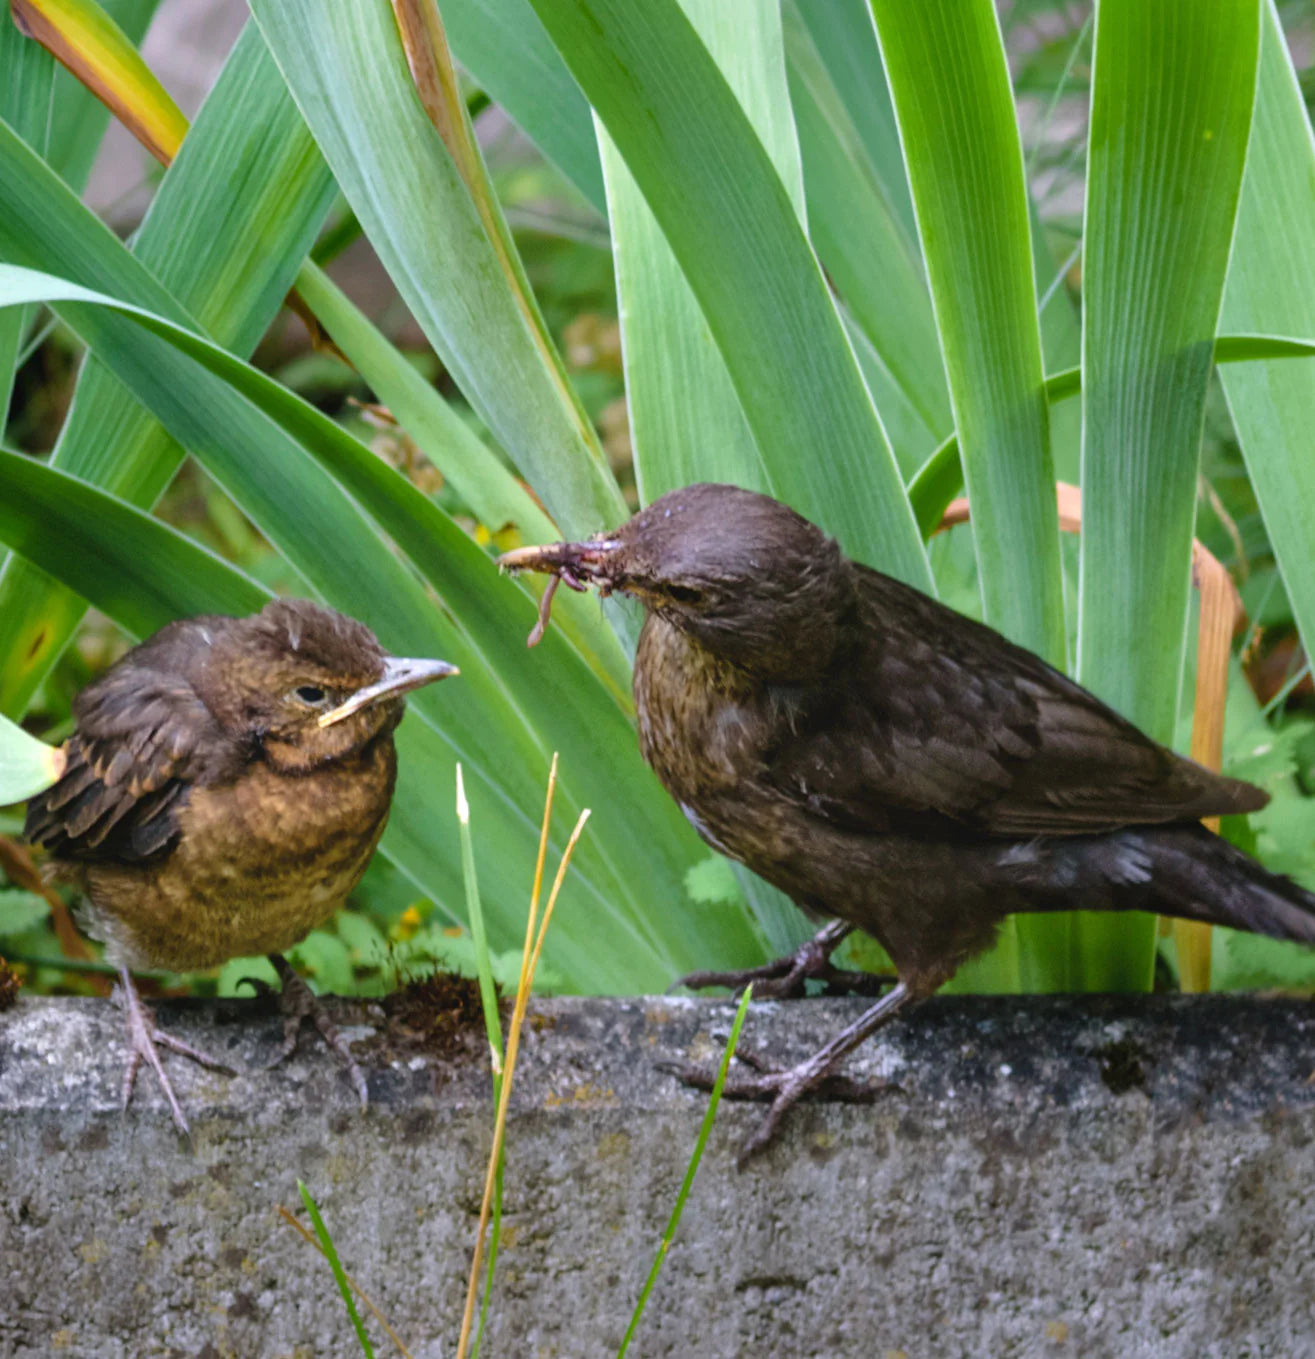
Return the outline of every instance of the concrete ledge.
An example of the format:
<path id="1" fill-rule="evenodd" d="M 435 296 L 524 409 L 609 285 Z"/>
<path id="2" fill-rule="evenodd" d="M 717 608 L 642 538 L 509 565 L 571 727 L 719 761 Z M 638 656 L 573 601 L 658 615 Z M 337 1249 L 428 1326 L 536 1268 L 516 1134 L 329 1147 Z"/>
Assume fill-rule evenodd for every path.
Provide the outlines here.
<path id="1" fill-rule="evenodd" d="M 814 1103 L 792 1116 L 785 1139 L 742 1175 L 734 1169 L 734 1145 L 760 1111 L 726 1104 L 634 1353 L 645 1356 L 1148 1356 L 1315 1356 L 1315 1009 L 1299 1001 L 1222 998 L 937 1000 L 869 1045 L 850 1069 L 901 1085 L 871 1107 Z M 273 1074 L 259 1069 L 278 1039 L 278 1021 L 258 1002 L 161 1005 L 163 1025 L 251 1072 L 229 1080 L 167 1058 L 196 1133 L 195 1153 L 179 1142 L 149 1077 L 126 1116 L 118 1111 L 122 1051 L 118 1015 L 106 1002 L 26 999 L 0 1016 L 0 1356 L 339 1357 L 358 1354 L 326 1265 L 276 1215 L 275 1204 L 297 1205 L 297 1176 L 315 1191 L 346 1263 L 420 1358 L 453 1353 L 492 1120 L 480 1030 L 433 1039 L 420 1018 L 344 1003 L 339 1011 L 369 1069 L 373 1105 L 366 1116 L 318 1042 Z M 614 1356 L 692 1147 L 704 1101 L 653 1069 L 659 1057 L 714 1056 L 732 1015 L 723 1002 L 546 1000 L 531 1012 L 509 1130 L 506 1231 L 485 1353 L 489 1356 Z M 862 1002 L 818 1001 L 754 1007 L 747 1042 L 792 1059 L 820 1045 Z"/>

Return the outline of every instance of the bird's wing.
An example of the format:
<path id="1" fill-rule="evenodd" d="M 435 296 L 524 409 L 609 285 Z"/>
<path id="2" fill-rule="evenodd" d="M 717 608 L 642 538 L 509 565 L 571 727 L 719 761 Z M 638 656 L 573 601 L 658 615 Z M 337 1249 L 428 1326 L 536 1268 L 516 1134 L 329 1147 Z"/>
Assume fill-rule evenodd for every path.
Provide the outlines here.
<path id="1" fill-rule="evenodd" d="M 67 745 L 66 772 L 56 784 L 28 804 L 25 836 L 60 858 L 142 861 L 162 856 L 174 847 L 178 834 L 177 813 L 194 781 L 210 776 L 231 750 L 216 721 L 183 673 L 151 665 L 152 652 L 140 647 L 80 694 L 75 707 L 77 728 Z"/>
<path id="2" fill-rule="evenodd" d="M 825 819 L 857 829 L 884 830 L 898 827 L 935 833 L 955 823 L 982 833 L 1015 836 L 1094 833 L 1133 824 L 1164 823 L 1258 809 L 1268 796 L 1251 785 L 1220 777 L 1160 746 L 1067 677 L 990 630 L 895 582 L 864 570 L 861 639 L 837 681 L 803 704 L 768 763 L 779 791 Z"/>

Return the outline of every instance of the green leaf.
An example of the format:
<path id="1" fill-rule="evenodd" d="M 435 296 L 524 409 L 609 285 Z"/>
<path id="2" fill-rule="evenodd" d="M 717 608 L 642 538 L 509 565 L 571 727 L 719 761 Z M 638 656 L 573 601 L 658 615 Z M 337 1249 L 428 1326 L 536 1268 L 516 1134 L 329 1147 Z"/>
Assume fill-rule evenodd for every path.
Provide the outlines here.
<path id="1" fill-rule="evenodd" d="M 600 125 L 599 136 L 607 186 L 622 328 L 629 419 L 637 483 L 645 504 L 669 490 L 702 480 L 725 481 L 780 495 L 777 480 L 760 455 L 727 369 L 702 313 L 653 214 L 607 132 Z M 684 0 L 685 10 L 717 59 L 790 190 L 796 211 L 802 214 L 803 190 L 793 124 L 789 121 L 778 11 L 769 5 L 747 11 L 711 0 Z M 745 872 L 748 898 L 774 949 L 787 952 L 808 935 L 808 924 L 786 896 Z"/>
<path id="2" fill-rule="evenodd" d="M 0 117 L 39 153 L 45 155 L 55 66 L 53 59 L 39 44 L 23 35 L 8 15 L 0 14 L 0 70 L 5 76 L 0 82 Z M 16 363 L 30 316 L 23 310 L 14 309 L 0 315 L 0 437 L 4 434 L 5 416 L 9 409 Z"/>
<path id="3" fill-rule="evenodd" d="M 352 966 L 376 968 L 386 964 L 388 953 L 387 940 L 371 919 L 353 910 L 342 910 L 335 919 L 335 930 L 349 951 Z"/>
<path id="4" fill-rule="evenodd" d="M 62 761 L 58 750 L 36 739 L 8 720 L 0 716 L 0 806 L 21 802 L 44 790 L 58 779 L 62 770 Z"/>
<path id="5" fill-rule="evenodd" d="M 66 283 L 0 269 L 0 293 L 15 301 L 64 297 L 57 305 L 86 332 L 116 336 L 111 351 L 125 378 L 147 389 L 154 408 L 165 414 L 267 532 L 335 605 L 370 621 L 386 644 L 399 653 L 444 655 L 467 672 L 438 705 L 423 694 L 411 702 L 421 723 L 412 723 L 399 789 L 385 847 L 432 899 L 452 906 L 459 899 L 452 828 L 432 825 L 423 791 L 461 756 L 471 776 L 471 798 L 505 850 L 491 861 L 486 889 L 492 929 L 505 943 L 518 936 L 519 905 L 537 841 L 538 767 L 546 744 L 579 752 L 568 769 L 563 791 L 569 803 L 586 798 L 607 830 L 582 847 L 580 881 L 595 903 L 590 920 L 567 910 L 550 946 L 556 967 L 580 985 L 625 985 L 625 976 L 664 980 L 697 960 L 708 936 L 692 913 L 664 911 L 663 900 L 679 899 L 679 877 L 694 853 L 694 836 L 639 762 L 629 723 L 562 643 L 549 634 L 542 664 L 558 667 L 559 683 L 544 687 L 542 670 L 526 668 L 520 639 L 534 609 L 524 594 L 497 577 L 495 565 L 438 508 L 331 421 L 259 373 L 183 327 Z M 465 622 L 460 632 L 442 621 L 381 542 L 352 523 L 347 503 L 307 458 L 308 452 L 344 477 Z M 761 957 L 761 948 L 744 918 L 727 916 L 717 923 L 723 947 L 734 956 Z M 258 410 L 227 387 L 167 358 L 175 345 L 240 387 Z M 147 348 L 97 314 L 104 307 L 119 313 L 113 319 L 167 340 L 164 349 Z M 632 845 L 623 871 L 611 847 Z M 640 842 L 629 832 L 637 823 L 646 827 Z"/>
<path id="6" fill-rule="evenodd" d="M 266 956 L 230 959 L 219 968 L 216 986 L 217 994 L 222 997 L 252 995 L 252 987 L 247 984 L 250 980 L 264 983 L 277 992 L 280 984 L 278 975 Z"/>
<path id="7" fill-rule="evenodd" d="M 323 272 L 308 262 L 297 277 L 300 293 L 321 324 L 420 449 L 440 468 L 478 518 L 495 531 L 513 525 L 526 542 L 549 542 L 557 536 L 556 528 L 531 495 L 471 428 Z M 626 712 L 631 708 L 629 659 L 593 599 L 567 591 L 568 598 L 556 598 L 552 620 L 605 682 Z"/>
<path id="8" fill-rule="evenodd" d="M 944 359 L 962 464 L 973 511 L 971 522 L 985 622 L 1062 668 L 1066 659 L 1066 635 L 1048 410 L 1045 394 L 1029 205 L 1012 90 L 995 8 L 990 0 L 929 0 L 912 6 L 896 0 L 871 0 L 901 138 Z M 1026 960 L 1028 990 L 1067 990 L 1069 921 L 1064 917 L 1031 917 L 1010 923 L 997 950 L 959 977 L 963 989 L 1017 989 L 1017 970 Z"/>
<path id="9" fill-rule="evenodd" d="M 986 622 L 1058 665 L 1065 660 L 1065 633 L 1052 469 L 1023 160 L 1004 49 L 992 0 L 929 0 L 912 6 L 896 0 L 871 0 L 901 136 L 945 362 L 964 471 L 974 509 L 972 520 Z"/>
<path id="10" fill-rule="evenodd" d="M 54 169 L 71 187 L 80 192 L 85 186 L 110 119 L 109 110 L 69 72 L 60 67 L 56 72 L 49 114 L 49 132 L 47 158 Z M 130 41 L 140 44 L 158 6 L 160 0 L 103 0 L 102 7 Z"/>
<path id="11" fill-rule="evenodd" d="M 837 311 L 784 184 L 734 94 L 675 0 L 533 0 L 537 11 L 637 181 L 700 305 L 732 380 L 768 475 L 780 496 L 836 534 L 849 553 L 928 590 L 930 577 L 898 473 Z"/>
<path id="12" fill-rule="evenodd" d="M 721 856 L 713 855 L 692 866 L 685 875 L 685 890 L 692 901 L 704 905 L 739 901 L 742 893 L 733 865 Z"/>
<path id="13" fill-rule="evenodd" d="M 644 504 L 671 490 L 702 480 L 724 481 L 779 495 L 772 473 L 764 464 L 729 375 L 698 304 L 655 217 L 617 147 L 600 124 L 599 139 L 607 188 L 622 330 L 627 399 L 636 478 Z M 683 0 L 683 7 L 755 127 L 790 192 L 796 212 L 802 214 L 803 195 L 798 152 L 785 89 L 779 14 L 767 5 L 747 11 L 708 0 Z"/>
<path id="14" fill-rule="evenodd" d="M 1206 392 L 1254 102 L 1259 35 L 1257 0 L 1104 0 L 1097 12 L 1084 239 L 1084 457 L 1078 674 L 1083 683 L 1158 740 L 1172 739 L 1182 672 L 1197 475 Z M 1155 923 L 1147 916 L 1140 921 L 1084 919 L 1077 935 L 1083 984 L 1101 990 L 1147 987 L 1151 978 Z"/>
<path id="15" fill-rule="evenodd" d="M 1315 954 L 1307 947 L 1288 941 L 1282 941 L 1219 927 L 1213 931 L 1211 958 L 1211 989 L 1217 991 L 1249 990 L 1278 988 L 1309 994 L 1315 991 Z"/>
<path id="16" fill-rule="evenodd" d="M 465 181 L 417 97 L 387 0 L 345 0 L 327 7 L 312 0 L 257 0 L 253 10 L 289 87 L 374 248 L 410 310 L 469 401 L 534 487 L 563 534 L 579 537 L 628 518 L 626 506 L 593 431 L 571 389 L 519 273 L 509 279 Z"/>
<path id="17" fill-rule="evenodd" d="M 241 354 L 249 353 L 274 316 L 327 211 L 334 192 L 332 182 L 253 25 L 247 25 L 156 196 L 133 245 L 136 256 L 165 290 L 152 295 L 153 306 L 176 317 L 188 312 L 203 331 Z M 150 506 L 171 480 L 183 458 L 183 450 L 107 369 L 94 359 L 85 365 L 53 458 L 55 465 L 137 504 Z M 82 602 L 21 561 L 9 560 L 0 575 L 0 711 L 18 715 L 67 642 L 84 609 Z M 18 174 L 0 170 L 6 189 L 0 217 L 33 214 L 8 241 L 0 223 L 0 257 L 38 264 L 43 235 L 41 196 L 20 196 Z"/>
<path id="18" fill-rule="evenodd" d="M 810 238 L 861 336 L 853 343 L 902 472 L 909 476 L 953 426 L 939 339 L 913 221 L 903 161 L 867 0 L 849 0 L 824 6 L 788 0 L 782 7 L 791 101 L 802 154 Z"/>
<path id="19" fill-rule="evenodd" d="M 524 130 L 600 213 L 605 211 L 605 193 L 589 107 L 527 0 L 443 0 L 441 12 L 454 53 L 491 97 Z"/>
<path id="20" fill-rule="evenodd" d="M 18 889 L 0 889 L 0 937 L 20 935 L 41 924 L 50 915 L 50 907 L 45 899 L 34 893 Z M 4 755 L 0 750 L 0 762 Z"/>
<path id="21" fill-rule="evenodd" d="M 289 958 L 299 970 L 310 975 L 316 983 L 316 990 L 321 993 L 352 994 L 355 990 L 355 980 L 350 952 L 345 942 L 334 934 L 317 928 L 287 952 Z"/>
<path id="22" fill-rule="evenodd" d="M 1266 3 L 1258 97 L 1221 320 L 1222 328 L 1315 336 L 1315 238 L 1309 226 L 1315 219 L 1315 147 L 1303 96 L 1274 7 Z M 1315 390 L 1312 364 L 1266 362 L 1222 372 L 1223 387 L 1250 477 L 1308 656 L 1315 655 L 1315 464 L 1311 456 L 1310 434 L 1315 425 Z"/>
<path id="23" fill-rule="evenodd" d="M 948 505 L 962 491 L 963 481 L 957 437 L 951 434 L 918 469 L 909 486 L 909 495 L 920 530 L 926 538 L 935 531 Z M 1227 334 L 1216 337 L 1214 359 L 1221 365 L 1268 359 L 1310 358 L 1315 355 L 1315 340 L 1281 335 L 1249 334 Z M 1076 367 L 1049 375 L 1045 385 L 1046 395 L 1052 406 L 1079 394 L 1081 390 L 1081 371 Z"/>
<path id="24" fill-rule="evenodd" d="M 143 638 L 173 618 L 207 611 L 241 615 L 260 610 L 269 592 L 223 560 L 138 509 L 58 470 L 21 455 L 0 450 L 0 539 L 32 565 L 64 583 L 84 601 L 95 603 L 132 634 Z"/>

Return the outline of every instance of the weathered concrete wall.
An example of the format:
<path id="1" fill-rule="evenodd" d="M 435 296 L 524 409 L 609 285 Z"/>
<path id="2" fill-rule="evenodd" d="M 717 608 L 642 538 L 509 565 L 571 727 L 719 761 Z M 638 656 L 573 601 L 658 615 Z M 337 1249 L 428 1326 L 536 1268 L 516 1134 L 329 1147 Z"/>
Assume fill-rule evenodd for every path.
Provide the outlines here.
<path id="1" fill-rule="evenodd" d="M 634 1353 L 644 1356 L 1120 1356 L 1315 1356 L 1315 1011 L 1298 1001 L 1213 1000 L 936 1001 L 868 1047 L 854 1067 L 902 1086 L 869 1107 L 814 1104 L 792 1115 L 786 1138 L 743 1174 L 734 1169 L 734 1144 L 760 1110 L 726 1104 Z M 347 1266 L 377 1301 L 418 1358 L 452 1354 L 492 1120 L 478 1032 L 454 1058 L 427 1052 L 424 1038 L 364 1006 L 344 1012 L 369 1068 L 373 1105 L 366 1116 L 318 1043 L 274 1074 L 259 1069 L 277 1039 L 278 1022 L 257 1005 L 162 1006 L 164 1025 L 205 1047 L 232 1055 L 252 1073 L 229 1080 L 167 1058 L 197 1135 L 194 1153 L 178 1140 L 148 1077 L 126 1117 L 118 1111 L 121 1051 L 117 1015 L 107 1003 L 27 1000 L 0 1016 L 0 1356 L 348 1356 L 357 1352 L 326 1265 L 276 1214 L 275 1204 L 297 1205 L 297 1176 L 316 1193 Z M 486 1355 L 601 1357 L 615 1353 L 692 1148 L 704 1102 L 653 1068 L 662 1055 L 714 1054 L 732 1013 L 725 1004 L 668 1000 L 543 1002 L 528 1027 L 509 1132 L 506 1228 Z M 782 1055 L 801 1056 L 856 1013 L 857 1002 L 805 1002 L 754 1009 L 747 1041 Z"/>

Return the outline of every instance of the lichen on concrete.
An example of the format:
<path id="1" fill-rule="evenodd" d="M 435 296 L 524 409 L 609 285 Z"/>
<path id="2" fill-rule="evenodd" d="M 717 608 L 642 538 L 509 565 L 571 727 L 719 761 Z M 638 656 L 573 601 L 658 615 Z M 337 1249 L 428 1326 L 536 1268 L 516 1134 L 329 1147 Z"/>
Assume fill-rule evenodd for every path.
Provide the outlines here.
<path id="1" fill-rule="evenodd" d="M 943 1000 L 927 1005 L 859 1052 L 851 1071 L 891 1085 L 872 1105 L 814 1103 L 795 1111 L 780 1142 L 740 1173 L 734 1148 L 761 1109 L 725 1105 L 634 1352 L 644 1356 L 1120 1356 L 1315 1356 L 1315 1014 L 1305 1002 L 1217 998 Z M 376 1004 L 344 1003 L 339 1014 L 369 1075 L 372 1105 L 363 1115 L 330 1055 L 311 1041 L 283 1068 L 265 1070 L 279 1037 L 278 1017 L 257 1002 L 161 1004 L 162 1025 L 241 1068 L 232 1079 L 166 1057 L 196 1133 L 193 1149 L 178 1138 L 148 1076 L 126 1114 L 119 1111 L 122 1050 L 118 1015 L 106 1001 L 24 999 L 0 1017 L 0 1357 L 347 1356 L 359 1353 L 326 1264 L 276 1212 L 298 1206 L 298 1177 L 316 1194 L 346 1264 L 420 1359 L 453 1353 L 492 1124 L 486 1046 L 476 1025 L 468 1043 L 427 1049 Z M 584 1359 L 615 1354 L 685 1169 L 705 1103 L 656 1068 L 661 1059 L 715 1058 L 730 1026 L 731 1007 L 707 1000 L 543 1000 L 527 1024 L 508 1132 L 505 1226 L 485 1353 Z M 855 1015 L 862 1002 L 815 1001 L 754 1006 L 744 1042 L 781 1059 L 802 1057 Z"/>

